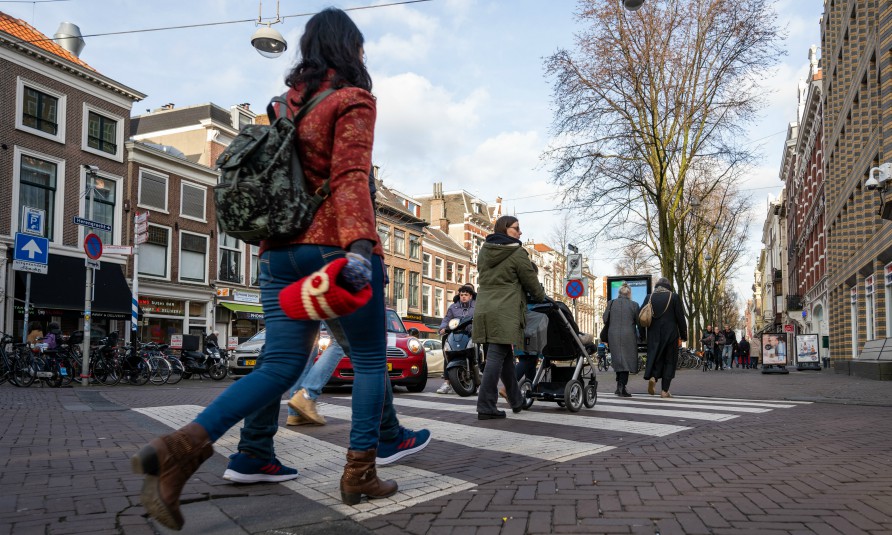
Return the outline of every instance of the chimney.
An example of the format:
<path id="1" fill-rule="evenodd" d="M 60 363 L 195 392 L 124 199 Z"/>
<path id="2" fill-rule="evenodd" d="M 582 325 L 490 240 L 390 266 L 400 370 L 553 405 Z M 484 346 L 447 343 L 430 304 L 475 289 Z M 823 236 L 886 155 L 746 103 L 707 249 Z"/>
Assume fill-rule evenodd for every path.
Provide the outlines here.
<path id="1" fill-rule="evenodd" d="M 238 105 L 238 106 L 245 110 L 251 111 L 250 110 L 250 103 L 242 103 Z"/>
<path id="2" fill-rule="evenodd" d="M 433 197 L 431 201 L 431 206 L 430 223 L 439 222 L 441 229 L 443 226 L 443 221 L 446 216 L 445 209 L 445 201 L 442 189 L 442 182 L 437 182 L 433 184 Z M 446 224 L 448 230 L 448 220 Z"/>
<path id="3" fill-rule="evenodd" d="M 85 42 L 78 26 L 69 22 L 62 22 L 53 37 L 57 44 L 74 55 L 75 57 L 79 57 L 85 45 Z"/>
<path id="4" fill-rule="evenodd" d="M 165 111 L 174 109 L 174 103 L 168 103 L 161 106 L 161 110 Z"/>
<path id="5" fill-rule="evenodd" d="M 439 224 L 440 230 L 444 233 L 448 235 L 449 231 L 449 220 L 445 218 L 440 218 L 439 220 Z"/>

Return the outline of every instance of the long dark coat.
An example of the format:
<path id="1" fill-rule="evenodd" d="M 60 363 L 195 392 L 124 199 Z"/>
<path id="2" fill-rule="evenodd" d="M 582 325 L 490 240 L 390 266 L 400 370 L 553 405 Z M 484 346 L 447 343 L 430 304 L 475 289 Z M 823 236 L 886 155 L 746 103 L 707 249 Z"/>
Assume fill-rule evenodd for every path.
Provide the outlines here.
<path id="1" fill-rule="evenodd" d="M 687 340 L 687 328 L 683 305 L 679 296 L 662 286 L 657 286 L 653 293 L 647 296 L 641 307 L 652 301 L 653 313 L 653 319 L 651 325 L 647 330 L 647 361 L 645 370 L 644 379 L 657 378 L 674 378 L 677 363 L 678 349 L 678 339 Z"/>
<path id="2" fill-rule="evenodd" d="M 610 302 L 604 314 L 603 321 L 608 324 L 608 344 L 614 369 L 617 372 L 630 372 L 634 373 L 638 371 L 638 334 L 637 330 L 639 309 L 639 304 L 626 297 L 620 296 Z"/>

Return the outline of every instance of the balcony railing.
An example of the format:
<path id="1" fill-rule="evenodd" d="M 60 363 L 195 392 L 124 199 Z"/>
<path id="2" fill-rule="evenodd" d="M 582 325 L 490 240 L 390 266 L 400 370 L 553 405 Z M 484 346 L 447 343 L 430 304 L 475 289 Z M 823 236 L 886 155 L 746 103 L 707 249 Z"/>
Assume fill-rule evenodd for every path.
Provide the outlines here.
<path id="1" fill-rule="evenodd" d="M 786 295 L 787 303 L 787 310 L 790 311 L 802 310 L 803 306 L 802 305 L 802 296 L 798 295 Z"/>

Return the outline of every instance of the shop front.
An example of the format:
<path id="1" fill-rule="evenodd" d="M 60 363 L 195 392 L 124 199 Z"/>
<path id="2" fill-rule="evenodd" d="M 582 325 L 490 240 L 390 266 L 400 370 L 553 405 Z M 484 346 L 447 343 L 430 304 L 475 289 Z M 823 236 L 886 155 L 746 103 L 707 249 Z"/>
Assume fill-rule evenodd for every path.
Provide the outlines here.
<path id="1" fill-rule="evenodd" d="M 153 342 L 161 344 L 169 344 L 173 335 L 187 334 L 196 335 L 203 338 L 210 330 L 208 320 L 210 303 L 209 296 L 189 296 L 181 295 L 174 297 L 170 297 L 140 293 L 138 300 L 142 315 L 139 325 L 139 339 L 144 342 Z"/>
<path id="2" fill-rule="evenodd" d="M 440 337 L 438 333 L 439 329 L 440 319 L 415 313 L 406 313 L 402 319 L 406 329 L 417 328 L 420 334 L 420 338 L 433 338 L 437 339 Z"/>
<path id="3" fill-rule="evenodd" d="M 225 335 L 227 342 L 227 347 L 231 349 L 236 345 L 245 341 L 264 328 L 264 321 L 263 310 L 260 304 L 260 292 L 227 288 L 217 288 L 216 324 L 221 336 L 221 341 Z"/>
<path id="4" fill-rule="evenodd" d="M 50 322 L 59 323 L 62 332 L 67 335 L 74 331 L 83 329 L 84 323 L 86 270 L 83 256 L 78 257 L 49 254 L 47 275 L 31 274 L 30 292 L 27 292 L 27 278 L 25 273 L 16 271 L 14 278 L 14 303 L 11 332 L 24 333 L 24 311 L 26 292 L 29 298 L 29 322 L 38 322 L 45 331 Z M 102 261 L 98 270 L 94 270 L 94 286 L 91 305 L 91 339 L 101 339 L 110 332 L 117 331 L 123 336 L 129 327 L 131 312 L 131 293 L 120 264 Z"/>

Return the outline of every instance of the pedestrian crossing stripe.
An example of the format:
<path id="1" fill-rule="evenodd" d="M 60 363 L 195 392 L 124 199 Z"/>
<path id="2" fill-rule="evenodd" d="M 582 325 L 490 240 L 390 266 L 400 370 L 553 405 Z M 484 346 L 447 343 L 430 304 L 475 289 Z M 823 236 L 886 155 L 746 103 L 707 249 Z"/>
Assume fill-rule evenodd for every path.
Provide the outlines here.
<path id="1" fill-rule="evenodd" d="M 756 399 L 731 398 L 699 396 L 677 396 L 673 395 L 672 402 L 679 400 L 700 400 L 718 404 L 727 403 L 740 403 L 752 406 L 762 406 L 763 404 L 773 406 L 780 406 L 786 408 L 799 405 L 809 405 L 814 402 L 808 401 L 776 400 Z"/>
<path id="2" fill-rule="evenodd" d="M 747 413 L 764 413 L 769 412 L 774 409 L 769 408 L 753 407 L 745 407 L 738 405 L 714 405 L 698 403 L 689 401 L 688 404 L 684 404 L 679 408 L 688 409 L 702 409 L 720 411 Z M 613 405 L 614 404 L 619 405 L 641 407 L 654 407 L 654 401 L 649 400 L 629 398 L 601 398 L 597 407 L 603 407 L 603 404 Z"/>
<path id="3" fill-rule="evenodd" d="M 733 400 L 729 400 L 701 397 L 680 397 L 674 396 L 667 403 L 685 405 L 703 403 L 708 404 L 706 408 L 720 411 L 722 406 L 765 408 L 771 409 L 780 408 L 793 408 L 810 402 L 787 402 L 762 400 L 758 401 Z M 657 396 L 639 395 L 633 395 L 633 400 L 651 399 L 655 402 L 662 399 Z M 600 400 L 607 401 L 607 397 L 598 399 Z"/>
<path id="4" fill-rule="evenodd" d="M 476 487 L 475 483 L 446 475 L 403 465 L 378 466 L 377 471 L 380 478 L 398 480 L 399 491 L 391 497 L 361 502 L 353 507 L 343 504 L 340 497 L 339 484 L 347 453 L 346 448 L 281 427 L 274 438 L 277 457 L 284 465 L 298 467 L 300 475 L 297 479 L 280 483 L 293 491 L 358 521 L 398 511 L 433 499 Z M 133 409 L 166 425 L 176 430 L 192 421 L 205 407 L 191 405 L 180 405 Z M 241 422 L 232 428 L 214 444 L 216 451 L 228 455 L 236 452 L 240 437 Z"/>

